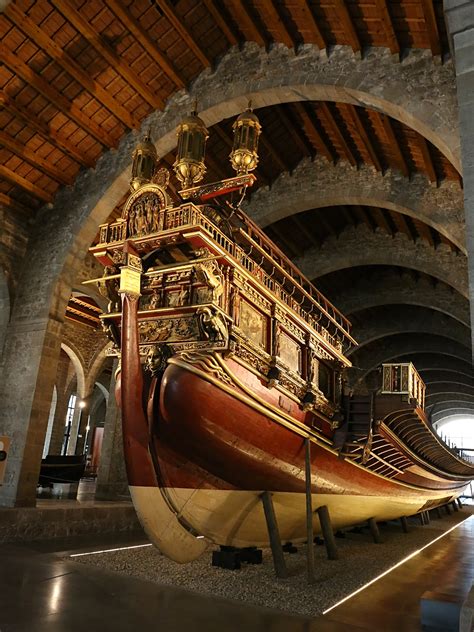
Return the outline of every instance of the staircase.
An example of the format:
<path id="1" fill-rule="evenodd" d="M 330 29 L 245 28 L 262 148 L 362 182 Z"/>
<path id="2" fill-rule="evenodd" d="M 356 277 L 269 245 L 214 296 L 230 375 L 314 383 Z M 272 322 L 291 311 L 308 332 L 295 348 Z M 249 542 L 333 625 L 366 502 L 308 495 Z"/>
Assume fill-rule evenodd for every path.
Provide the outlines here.
<path id="1" fill-rule="evenodd" d="M 371 444 L 372 436 L 371 421 L 373 417 L 371 409 L 371 396 L 357 395 L 343 397 L 344 422 L 335 433 L 334 438 L 334 447 L 339 450 L 340 457 L 349 456 L 353 458 L 361 457 L 360 461 L 364 459 L 364 449 L 369 441 Z"/>

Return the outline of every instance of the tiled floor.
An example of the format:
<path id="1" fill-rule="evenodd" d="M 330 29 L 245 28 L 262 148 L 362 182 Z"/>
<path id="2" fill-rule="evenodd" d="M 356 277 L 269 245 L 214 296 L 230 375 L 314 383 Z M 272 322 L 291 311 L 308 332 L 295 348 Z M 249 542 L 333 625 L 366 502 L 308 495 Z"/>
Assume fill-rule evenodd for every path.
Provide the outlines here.
<path id="1" fill-rule="evenodd" d="M 359 631 L 408 632 L 421 630 L 418 613 L 420 596 L 427 590 L 442 588 L 445 592 L 454 590 L 466 593 L 474 579 L 474 517 L 466 510 L 466 521 L 446 536 L 368 588 L 319 619 L 314 620 L 292 617 L 277 612 L 192 594 L 177 588 L 170 588 L 114 574 L 61 559 L 51 551 L 71 547 L 71 541 L 39 544 L 5 545 L 0 546 L 0 632 L 126 632 L 130 631 L 189 632 L 238 632 L 355 632 Z M 104 539 L 74 541 L 74 546 L 103 547 Z M 118 544 L 108 538 L 107 546 Z"/>

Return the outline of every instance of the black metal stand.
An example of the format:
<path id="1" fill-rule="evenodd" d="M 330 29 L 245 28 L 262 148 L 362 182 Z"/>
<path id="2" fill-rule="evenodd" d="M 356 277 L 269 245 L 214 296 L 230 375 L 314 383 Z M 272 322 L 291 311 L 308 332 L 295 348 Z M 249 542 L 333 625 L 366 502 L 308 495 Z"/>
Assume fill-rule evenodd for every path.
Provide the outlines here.
<path id="1" fill-rule="evenodd" d="M 402 528 L 402 530 L 404 533 L 408 533 L 409 531 L 408 526 L 408 522 L 406 516 L 402 516 L 400 519 Z"/>
<path id="2" fill-rule="evenodd" d="M 255 547 L 240 548 L 229 546 L 221 546 L 219 551 L 213 551 L 212 556 L 212 566 L 214 566 L 230 570 L 236 570 L 240 569 L 242 563 L 253 564 L 262 564 L 262 550 Z"/>
<path id="3" fill-rule="evenodd" d="M 317 510 L 320 522 L 328 559 L 331 560 L 335 560 L 339 559 L 337 547 L 334 534 L 331 523 L 329 511 L 327 506 L 320 506 Z"/>
<path id="4" fill-rule="evenodd" d="M 305 474 L 306 510 L 307 538 L 307 577 L 308 583 L 312 584 L 316 581 L 315 576 L 314 543 L 312 497 L 311 474 L 311 446 L 310 439 L 306 437 L 305 444 Z"/>
<path id="5" fill-rule="evenodd" d="M 263 504 L 272 553 L 273 560 L 276 576 L 279 578 L 286 578 L 288 574 L 284 557 L 277 523 L 273 503 L 271 494 L 267 491 L 260 495 Z"/>
<path id="6" fill-rule="evenodd" d="M 376 520 L 374 518 L 370 518 L 368 522 L 370 530 L 374 543 L 381 543 L 380 533 L 378 527 Z"/>

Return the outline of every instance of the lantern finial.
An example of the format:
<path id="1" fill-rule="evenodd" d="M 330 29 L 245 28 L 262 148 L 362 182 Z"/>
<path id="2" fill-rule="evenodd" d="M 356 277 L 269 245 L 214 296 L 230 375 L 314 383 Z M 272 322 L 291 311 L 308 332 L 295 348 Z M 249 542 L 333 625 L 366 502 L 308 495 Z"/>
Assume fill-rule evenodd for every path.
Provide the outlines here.
<path id="1" fill-rule="evenodd" d="M 149 129 L 145 136 L 143 141 L 139 142 L 132 155 L 132 177 L 130 185 L 132 190 L 136 190 L 145 183 L 150 182 L 156 170 L 158 160 L 155 146 L 151 140 L 151 129 Z"/>
<path id="2" fill-rule="evenodd" d="M 234 135 L 234 139 L 233 148 L 230 154 L 231 165 L 236 172 L 240 175 L 246 174 L 255 169 L 258 163 L 258 155 L 257 151 L 258 145 L 258 141 L 261 131 L 261 126 L 257 117 L 253 112 L 251 100 L 249 100 L 247 110 L 238 116 L 233 125 Z"/>
<path id="3" fill-rule="evenodd" d="M 176 160 L 173 166 L 177 177 L 185 189 L 190 188 L 202 180 L 206 171 L 206 167 L 204 162 L 205 148 L 206 141 L 209 135 L 206 127 L 203 121 L 197 114 L 197 100 L 195 100 L 193 110 L 190 115 L 184 118 L 177 128 L 178 144 L 178 148 Z"/>

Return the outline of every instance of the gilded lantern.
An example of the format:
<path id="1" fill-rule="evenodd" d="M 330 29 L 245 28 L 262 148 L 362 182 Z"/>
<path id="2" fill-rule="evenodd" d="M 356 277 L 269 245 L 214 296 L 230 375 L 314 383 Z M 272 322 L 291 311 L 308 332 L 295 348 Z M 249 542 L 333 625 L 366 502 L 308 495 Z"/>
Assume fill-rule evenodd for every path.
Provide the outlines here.
<path id="1" fill-rule="evenodd" d="M 206 171 L 204 160 L 206 141 L 209 135 L 206 127 L 202 119 L 198 117 L 196 111 L 194 111 L 183 120 L 177 128 L 178 144 L 177 157 L 173 166 L 177 177 L 185 189 L 190 188 L 202 180 Z"/>
<path id="2" fill-rule="evenodd" d="M 257 117 L 252 111 L 249 104 L 248 109 L 237 117 L 233 125 L 234 135 L 233 149 L 230 155 L 231 164 L 233 168 L 239 175 L 246 174 L 256 168 L 258 161 L 258 155 L 257 151 L 258 145 L 258 141 L 261 131 L 261 126 Z"/>
<path id="3" fill-rule="evenodd" d="M 158 158 L 157 157 L 156 149 L 148 134 L 147 134 L 142 142 L 139 143 L 133 153 L 132 158 L 132 170 L 131 189 L 136 190 L 145 183 L 150 182 L 156 170 Z"/>

